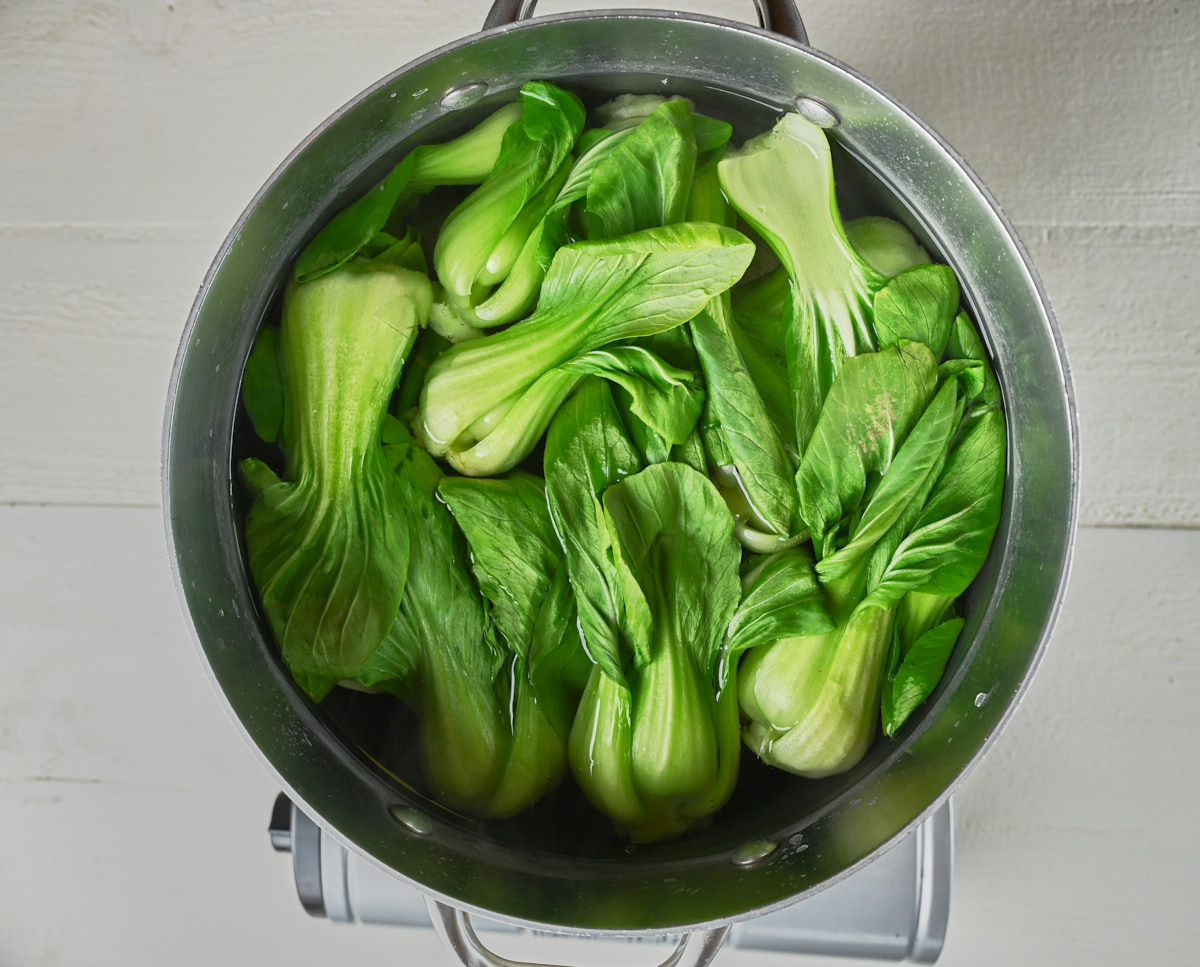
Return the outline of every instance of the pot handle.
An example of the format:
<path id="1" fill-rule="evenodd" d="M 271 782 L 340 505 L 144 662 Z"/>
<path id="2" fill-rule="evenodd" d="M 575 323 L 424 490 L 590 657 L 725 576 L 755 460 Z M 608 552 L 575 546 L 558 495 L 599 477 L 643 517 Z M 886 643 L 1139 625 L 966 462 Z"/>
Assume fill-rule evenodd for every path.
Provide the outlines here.
<path id="1" fill-rule="evenodd" d="M 462 967 L 547 967 L 551 966 L 512 961 L 496 954 L 483 945 L 472 927 L 465 912 L 427 896 L 425 901 L 434 929 L 445 947 Z M 660 967 L 705 967 L 712 962 L 727 937 L 730 927 L 724 927 L 685 934 L 672 954 Z"/>
<path id="2" fill-rule="evenodd" d="M 761 26 L 805 45 L 809 43 L 803 22 L 792 0 L 754 0 Z M 494 0 L 483 26 L 484 31 L 490 29 L 531 18 L 538 0 Z"/>

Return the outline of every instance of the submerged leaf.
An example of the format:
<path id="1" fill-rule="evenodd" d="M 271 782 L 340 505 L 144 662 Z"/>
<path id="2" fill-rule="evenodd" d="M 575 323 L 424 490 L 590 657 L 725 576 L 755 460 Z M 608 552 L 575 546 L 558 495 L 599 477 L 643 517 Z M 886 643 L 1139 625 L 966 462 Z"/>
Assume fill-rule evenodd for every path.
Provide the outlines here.
<path id="1" fill-rule="evenodd" d="M 893 735 L 914 711 L 926 700 L 942 677 L 950 655 L 965 622 L 960 618 L 953 618 L 933 628 L 920 637 L 910 648 L 892 677 L 885 684 L 882 703 L 883 730 L 886 735 Z"/>
<path id="2" fill-rule="evenodd" d="M 924 343 L 938 360 L 942 358 L 959 303 L 959 286 L 953 271 L 945 265 L 922 265 L 900 272 L 878 291 L 873 304 L 875 327 L 880 347 L 897 344 L 903 339 Z"/>
<path id="3" fill-rule="evenodd" d="M 555 415 L 548 430 L 544 461 L 548 503 L 558 537 L 564 548 L 568 570 L 578 606 L 580 631 L 589 656 L 614 682 L 625 682 L 622 634 L 623 607 L 616 586 L 617 579 L 607 552 L 608 537 L 602 514 L 601 495 L 612 485 L 643 468 L 640 457 L 625 431 L 606 381 L 588 377 Z"/>
<path id="4" fill-rule="evenodd" d="M 835 626 L 826 606 L 813 566 L 811 554 L 805 549 L 791 548 L 769 556 L 755 567 L 743 580 L 744 590 L 742 599 L 730 623 L 726 648 L 731 658 L 747 649 L 783 638 L 819 635 L 832 631 Z"/>
<path id="5" fill-rule="evenodd" d="M 245 368 L 242 389 L 242 401 L 256 433 L 264 442 L 272 443 L 277 440 L 282 425 L 284 405 L 284 391 L 278 356 L 278 328 L 270 325 L 261 331 L 256 339 Z"/>

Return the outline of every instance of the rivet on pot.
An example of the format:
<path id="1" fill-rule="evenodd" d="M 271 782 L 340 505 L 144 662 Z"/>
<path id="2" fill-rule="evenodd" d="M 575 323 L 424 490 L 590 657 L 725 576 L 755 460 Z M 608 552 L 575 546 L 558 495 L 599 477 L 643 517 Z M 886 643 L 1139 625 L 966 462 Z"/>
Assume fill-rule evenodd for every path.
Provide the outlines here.
<path id="1" fill-rule="evenodd" d="M 841 122 L 841 118 L 831 106 L 816 98 L 806 95 L 797 95 L 794 99 L 794 103 L 799 113 L 813 124 L 825 129 L 837 127 Z"/>
<path id="2" fill-rule="evenodd" d="M 487 83 L 482 81 L 476 81 L 457 86 L 450 89 L 441 97 L 440 104 L 444 109 L 453 110 L 467 107 L 477 102 L 486 94 L 488 87 Z"/>
<path id="3" fill-rule="evenodd" d="M 739 846 L 732 854 L 732 862 L 736 865 L 746 867 L 754 865 L 764 860 L 778 849 L 778 843 L 768 839 L 757 839 L 748 841 Z"/>
<path id="4" fill-rule="evenodd" d="M 430 835 L 433 830 L 432 823 L 426 815 L 411 807 L 397 804 L 389 807 L 389 814 L 399 823 L 415 834 L 423 836 Z"/>

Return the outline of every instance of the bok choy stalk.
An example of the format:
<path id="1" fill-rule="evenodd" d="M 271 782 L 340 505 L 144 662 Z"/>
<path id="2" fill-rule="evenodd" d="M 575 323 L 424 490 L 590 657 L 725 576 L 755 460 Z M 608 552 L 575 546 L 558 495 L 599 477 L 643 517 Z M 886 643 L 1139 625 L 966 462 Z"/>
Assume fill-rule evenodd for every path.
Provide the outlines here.
<path id="1" fill-rule="evenodd" d="M 434 269 L 453 309 L 476 317 L 486 326 L 517 319 L 534 303 L 544 267 L 537 254 L 544 221 L 566 180 L 571 167 L 570 154 L 585 122 L 585 110 L 576 96 L 547 82 L 529 82 L 520 89 L 521 119 L 505 131 L 499 156 L 483 183 L 448 215 L 439 232 L 434 251 Z"/>
<path id="2" fill-rule="evenodd" d="M 506 666 L 501 677 L 501 703 L 509 723 L 511 738 L 502 774 L 483 812 L 490 817 L 505 818 L 523 811 L 560 780 L 566 770 L 566 743 L 572 716 L 590 668 L 576 628 L 576 612 L 559 543 L 548 510 L 543 479 L 515 471 L 503 478 L 445 477 L 439 486 L 438 495 L 449 507 L 468 540 L 472 570 L 490 607 L 491 618 L 507 646 Z"/>
<path id="3" fill-rule="evenodd" d="M 511 469 L 529 453 L 548 425 L 550 417 L 582 377 L 565 366 L 585 354 L 613 342 L 670 329 L 687 321 L 710 297 L 728 288 L 741 276 L 753 252 L 753 246 L 737 231 L 711 225 L 686 223 L 636 233 L 611 240 L 578 242 L 559 248 L 544 281 L 536 311 L 510 328 L 452 346 L 432 364 L 421 398 L 420 437 L 428 450 L 468 476 L 485 476 Z"/>
<path id="4" fill-rule="evenodd" d="M 276 359 L 282 384 L 278 442 L 284 458 L 281 476 L 256 457 L 244 460 L 240 471 L 254 499 L 244 526 L 250 567 L 268 621 L 288 667 L 307 693 L 319 701 L 339 679 L 352 677 L 377 648 L 391 626 L 404 589 L 409 559 L 409 537 L 402 518 L 401 496 L 380 444 L 381 425 L 403 364 L 420 327 L 428 317 L 433 293 L 426 275 L 385 260 L 359 258 L 310 282 L 290 282 L 284 297 Z"/>
<path id="5" fill-rule="evenodd" d="M 296 281 L 310 281 L 350 260 L 382 236 L 393 214 L 406 199 L 440 185 L 468 185 L 481 183 L 496 164 L 505 132 L 521 117 L 520 104 L 510 104 L 499 109 L 466 133 L 448 142 L 418 146 L 398 163 L 384 179 L 325 224 L 298 257 L 294 267 Z"/>
<path id="6" fill-rule="evenodd" d="M 686 465 L 668 462 L 641 469 L 638 451 L 627 435 L 608 384 L 590 377 L 555 416 L 548 435 L 545 458 L 547 495 L 579 609 L 579 627 L 593 665 L 570 734 L 567 756 L 580 787 L 621 832 L 640 842 L 674 837 L 719 808 L 733 791 L 740 742 L 735 688 L 724 680 L 732 665 L 719 663 L 725 630 L 741 596 L 737 572 L 740 556 L 732 536 L 732 519 L 707 478 Z"/>
<path id="7" fill-rule="evenodd" d="M 789 378 L 793 393 L 792 413 L 799 450 L 807 447 L 823 402 L 845 358 L 877 348 L 872 325 L 871 301 L 887 279 L 860 257 L 847 238 L 838 210 L 830 146 L 823 130 L 795 113 L 786 113 L 771 131 L 728 153 L 718 168 L 721 185 L 734 208 L 759 233 L 778 257 L 791 281 L 790 316 L 786 330 Z"/>

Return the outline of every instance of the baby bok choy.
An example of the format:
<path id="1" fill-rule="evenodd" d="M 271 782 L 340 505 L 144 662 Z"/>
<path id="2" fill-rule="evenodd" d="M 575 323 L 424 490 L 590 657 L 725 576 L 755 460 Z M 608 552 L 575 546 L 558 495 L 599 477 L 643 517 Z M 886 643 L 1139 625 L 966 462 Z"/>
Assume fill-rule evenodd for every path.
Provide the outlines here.
<path id="1" fill-rule="evenodd" d="M 383 689 L 410 705 L 418 718 L 421 771 L 434 797 L 449 807 L 473 813 L 486 811 L 504 772 L 511 736 L 495 686 L 507 656 L 489 616 L 487 605 L 466 565 L 469 552 L 463 535 L 437 491 L 443 476 L 440 466 L 420 448 L 400 422 L 389 416 L 384 423 L 384 451 L 399 493 L 398 516 L 408 534 L 410 564 L 398 610 L 394 611 L 386 638 L 353 677 L 362 685 Z"/>
<path id="2" fill-rule="evenodd" d="M 641 843 L 670 839 L 709 821 L 734 792 L 743 743 L 768 764 L 812 778 L 853 769 L 880 731 L 893 735 L 933 692 L 965 623 L 958 603 L 982 567 L 1000 519 L 1007 450 L 1000 387 L 950 268 L 936 264 L 904 225 L 875 215 L 843 222 L 834 185 L 834 153 L 824 131 L 793 113 L 738 149 L 726 147 L 732 129 L 678 98 L 622 97 L 587 117 L 579 98 L 546 82 L 530 81 L 505 105 L 450 142 L 413 148 L 378 184 L 322 227 L 295 263 L 279 325 L 263 331 L 246 366 L 243 403 L 263 446 L 239 468 L 252 500 L 245 529 L 250 568 L 283 658 L 304 690 L 318 701 L 338 682 L 394 695 L 414 711 L 425 791 L 450 809 L 495 820 L 518 815 L 569 777 L 619 834 Z"/>
<path id="3" fill-rule="evenodd" d="M 489 603 L 491 619 L 508 650 L 497 688 L 510 739 L 503 770 L 483 812 L 504 819 L 521 812 L 559 782 L 566 770 L 566 743 L 572 717 L 587 675 L 589 665 L 577 630 L 575 603 L 570 591 L 562 550 L 549 515 L 543 479 L 517 470 L 502 478 L 444 477 L 437 494 L 449 507 L 469 544 L 471 567 L 483 595 Z"/>
<path id="4" fill-rule="evenodd" d="M 240 472 L 254 499 L 244 524 L 249 563 L 270 628 L 294 677 L 311 697 L 321 699 L 340 679 L 353 677 L 388 633 L 403 595 L 409 560 L 409 535 L 404 523 L 402 499 L 379 439 L 389 400 L 409 351 L 431 308 L 432 292 L 428 276 L 390 260 L 405 258 L 408 247 L 401 243 L 374 259 L 356 258 L 310 282 L 291 282 L 285 291 L 280 328 L 258 355 L 258 369 L 277 373 L 282 385 L 275 398 L 274 417 L 255 420 L 276 438 L 284 460 L 280 475 L 258 457 L 244 460 Z"/>
<path id="5" fill-rule="evenodd" d="M 884 731 L 893 733 L 937 683 L 963 622 L 951 610 L 982 565 L 998 523 L 1004 476 L 1004 427 L 1000 411 L 987 400 L 995 385 L 966 314 L 956 313 L 959 289 L 945 267 L 923 266 L 901 272 L 875 298 L 875 330 L 883 349 L 845 359 L 827 396 L 796 476 L 801 513 L 811 532 L 818 576 L 836 627 L 823 634 L 787 637 L 748 652 L 741 668 L 740 693 L 748 743 L 768 762 L 816 778 L 844 771 L 858 762 L 875 736 L 882 710 Z M 952 327 L 960 331 L 960 339 L 949 340 Z"/>
<path id="6" fill-rule="evenodd" d="M 427 450 L 467 476 L 486 476 L 510 470 L 526 457 L 545 430 L 553 414 L 583 376 L 567 364 L 610 343 L 675 328 L 693 316 L 709 298 L 729 288 L 742 275 L 753 253 L 753 245 L 737 231 L 704 223 L 683 223 L 634 233 L 609 240 L 575 242 L 558 250 L 548 271 L 534 313 L 506 329 L 452 346 L 432 363 L 420 400 L 420 437 Z"/>
<path id="7" fill-rule="evenodd" d="M 725 686 L 728 667 L 719 661 L 727 627 L 740 600 L 739 553 L 731 515 L 707 477 L 683 463 L 665 462 L 638 469 L 637 451 L 624 431 L 608 385 L 591 377 L 554 418 L 547 444 L 546 469 L 550 509 L 566 547 L 566 560 L 579 605 L 581 630 L 593 665 L 570 732 L 568 755 L 573 773 L 588 798 L 624 834 L 639 842 L 674 837 L 723 806 L 735 784 L 740 742 L 735 689 Z"/>

